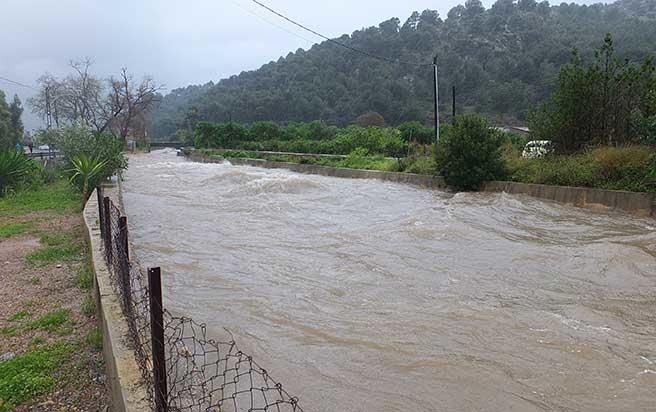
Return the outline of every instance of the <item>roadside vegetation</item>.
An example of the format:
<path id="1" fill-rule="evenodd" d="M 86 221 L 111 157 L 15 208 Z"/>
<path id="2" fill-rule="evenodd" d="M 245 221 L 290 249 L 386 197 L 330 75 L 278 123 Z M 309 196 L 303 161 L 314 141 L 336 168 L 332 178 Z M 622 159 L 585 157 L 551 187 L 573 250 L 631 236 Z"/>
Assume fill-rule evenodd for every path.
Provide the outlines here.
<path id="1" fill-rule="evenodd" d="M 607 36 L 591 62 L 587 63 L 575 52 L 570 63 L 561 68 L 558 85 L 550 101 L 534 109 L 530 117 L 531 136 L 503 132 L 494 128 L 481 116 L 471 113 L 457 117 L 452 124 L 442 126 L 440 144 L 434 145 L 434 131 L 418 122 L 406 122 L 394 127 L 384 126 L 384 122 L 373 113 L 358 118 L 356 124 L 340 128 L 317 121 L 305 123 L 294 122 L 284 126 L 271 122 L 256 122 L 251 124 L 199 122 L 193 134 L 186 130 L 181 131 L 187 142 L 211 155 L 238 158 L 252 158 L 340 167 L 441 175 L 449 185 L 458 190 L 477 190 L 485 180 L 509 180 L 518 182 L 651 192 L 656 191 L 656 67 L 650 58 L 639 64 L 619 59 L 615 54 L 612 38 Z M 551 149 L 542 156 L 531 158 L 522 157 L 523 148 L 531 140 L 542 140 L 551 142 Z M 264 153 L 260 151 L 287 152 L 291 153 Z"/>
<path id="2" fill-rule="evenodd" d="M 3 257 L 0 275 L 4 285 L 0 290 L 0 412 L 19 410 L 101 410 L 109 404 L 106 388 L 102 354 L 102 335 L 98 326 L 95 303 L 92 295 L 93 275 L 90 265 L 88 247 L 84 239 L 81 208 L 91 191 L 109 176 L 125 168 L 127 163 L 122 153 L 123 143 L 113 135 L 92 133 L 87 127 L 74 124 L 38 133 L 38 139 L 62 150 L 64 160 L 43 162 L 28 157 L 14 147 L 14 139 L 6 138 L 7 143 L 0 150 L 0 253 Z"/>

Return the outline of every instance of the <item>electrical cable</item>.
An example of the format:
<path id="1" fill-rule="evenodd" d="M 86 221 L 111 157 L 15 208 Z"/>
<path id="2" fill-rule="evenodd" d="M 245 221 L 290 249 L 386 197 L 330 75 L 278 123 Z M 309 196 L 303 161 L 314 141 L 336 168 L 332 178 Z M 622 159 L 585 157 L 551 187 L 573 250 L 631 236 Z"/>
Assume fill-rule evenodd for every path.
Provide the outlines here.
<path id="1" fill-rule="evenodd" d="M 302 36 L 290 30 L 263 17 L 251 10 L 238 3 L 237 1 L 229 0 L 232 3 L 237 7 L 248 13 L 269 24 L 292 35 L 309 43 L 313 45 L 317 43 L 317 42 Z"/>
<path id="2" fill-rule="evenodd" d="M 297 22 L 257 0 L 251 0 L 251 1 L 288 22 L 325 40 L 356 53 L 364 55 L 368 57 L 389 63 L 396 64 L 402 64 L 420 67 L 429 66 L 433 66 L 433 63 L 422 63 L 408 62 L 399 60 L 395 60 L 373 54 L 356 48 L 330 38 L 302 24 Z"/>
<path id="3" fill-rule="evenodd" d="M 3 77 L 0 76 L 0 81 L 4 81 L 18 86 L 28 88 L 33 90 L 37 90 L 37 89 L 33 87 L 16 81 Z"/>

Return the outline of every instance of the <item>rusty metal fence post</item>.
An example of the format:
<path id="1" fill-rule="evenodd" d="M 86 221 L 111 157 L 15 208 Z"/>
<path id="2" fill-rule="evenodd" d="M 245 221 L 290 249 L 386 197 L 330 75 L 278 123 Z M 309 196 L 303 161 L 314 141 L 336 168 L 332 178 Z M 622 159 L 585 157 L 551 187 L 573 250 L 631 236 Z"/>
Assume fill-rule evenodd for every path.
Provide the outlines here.
<path id="1" fill-rule="evenodd" d="M 104 224 L 105 226 L 104 216 L 103 193 L 102 189 L 100 186 L 96 189 L 98 206 L 99 218 L 99 224 L 101 235 L 101 239 L 105 239 L 104 235 L 105 229 Z"/>
<path id="2" fill-rule="evenodd" d="M 165 352 L 162 297 L 161 276 L 160 267 L 148 268 L 149 299 L 152 352 L 153 368 L 153 378 L 155 401 L 155 412 L 168 412 L 168 403 L 167 380 L 165 357 Z"/>
<path id="3" fill-rule="evenodd" d="M 110 198 L 105 196 L 103 199 L 103 211 L 105 223 L 105 237 L 104 239 L 106 259 L 109 266 L 111 264 L 112 256 L 112 246 L 111 221 L 111 217 Z"/>
<path id="4" fill-rule="evenodd" d="M 131 300 L 132 296 L 131 289 L 130 268 L 129 257 L 127 217 L 121 216 L 119 219 L 119 227 L 117 251 L 122 250 L 118 257 L 119 259 L 121 283 L 122 287 L 124 302 L 125 300 L 124 306 L 127 311 L 131 312 Z"/>

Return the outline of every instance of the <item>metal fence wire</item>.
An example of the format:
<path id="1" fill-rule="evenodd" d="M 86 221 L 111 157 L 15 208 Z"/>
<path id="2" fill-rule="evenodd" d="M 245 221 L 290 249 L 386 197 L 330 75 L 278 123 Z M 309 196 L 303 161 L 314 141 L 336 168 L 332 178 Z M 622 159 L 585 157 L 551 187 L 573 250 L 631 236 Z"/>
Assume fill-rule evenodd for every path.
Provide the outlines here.
<path id="1" fill-rule="evenodd" d="M 119 208 L 98 189 L 99 219 L 104 252 L 114 290 L 118 297 L 128 325 L 127 341 L 133 351 L 141 373 L 147 401 L 154 411 L 187 412 L 251 411 L 302 412 L 298 399 L 292 396 L 259 365 L 248 355 L 241 351 L 228 331 L 229 339 L 224 341 L 215 340 L 207 336 L 207 326 L 188 317 L 176 316 L 164 308 L 161 301 L 161 283 L 159 267 L 144 272 L 136 259 L 130 256 L 127 223 Z"/>

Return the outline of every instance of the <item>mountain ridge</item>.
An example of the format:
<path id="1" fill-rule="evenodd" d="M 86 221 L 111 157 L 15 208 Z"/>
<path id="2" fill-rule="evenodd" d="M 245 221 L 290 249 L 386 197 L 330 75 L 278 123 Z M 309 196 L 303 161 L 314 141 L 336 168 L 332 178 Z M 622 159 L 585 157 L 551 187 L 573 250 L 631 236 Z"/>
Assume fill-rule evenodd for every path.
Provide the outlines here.
<path id="1" fill-rule="evenodd" d="M 592 58 L 592 50 L 600 45 L 606 32 L 613 35 L 620 55 L 631 60 L 641 60 L 656 52 L 656 3 L 648 0 L 623 0 L 609 5 L 597 4 L 589 6 L 563 3 L 555 6 L 530 0 L 500 0 L 487 10 L 479 0 L 469 0 L 463 5 L 454 7 L 443 20 L 436 11 L 414 12 L 403 24 L 396 18 L 340 36 L 337 40 L 350 46 L 387 59 L 429 64 L 435 52 L 439 57 L 441 103 L 443 111 L 450 107 L 450 89 L 455 85 L 459 110 L 475 110 L 507 122 L 522 122 L 532 106 L 546 99 L 554 86 L 560 65 L 568 62 L 574 48 L 578 49 L 583 57 Z M 198 121 L 222 121 L 233 120 L 247 122 L 271 120 L 280 122 L 318 120 L 340 125 L 351 122 L 367 111 L 377 111 L 392 125 L 407 120 L 428 121 L 432 107 L 432 68 L 389 63 L 362 56 L 326 41 L 289 54 L 255 69 L 214 82 L 176 89 L 164 97 L 152 115 L 151 134 L 158 138 L 172 137 L 177 129 L 190 127 Z"/>

